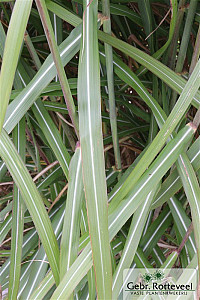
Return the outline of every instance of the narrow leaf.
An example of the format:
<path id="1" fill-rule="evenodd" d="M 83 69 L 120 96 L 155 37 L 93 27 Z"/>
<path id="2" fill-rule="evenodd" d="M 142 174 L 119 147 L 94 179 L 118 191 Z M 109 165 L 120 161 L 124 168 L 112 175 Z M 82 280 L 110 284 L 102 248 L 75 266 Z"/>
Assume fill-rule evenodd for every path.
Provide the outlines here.
<path id="1" fill-rule="evenodd" d="M 3 129 L 0 138 L 0 154 L 6 163 L 7 166 L 20 191 L 28 209 L 31 214 L 36 227 L 39 234 L 47 255 L 49 260 L 50 265 L 52 269 L 56 283 L 58 284 L 59 280 L 59 253 L 57 241 L 54 234 L 50 221 L 44 206 L 40 195 L 31 177 L 13 145 L 9 137 Z"/>
<path id="2" fill-rule="evenodd" d="M 22 44 L 24 35 L 28 20 L 32 4 L 32 0 L 20 1 L 22 0 L 17 0 L 15 3 L 11 19 L 8 30 L 4 51 L 1 69 L 0 80 L 0 103 L 1 107 L 0 124 L 0 133 L 2 128 L 4 121 L 6 111 L 12 87 L 16 69 L 20 53 L 20 49 Z"/>
<path id="3" fill-rule="evenodd" d="M 83 169 L 83 178 L 86 198 L 89 223 L 89 228 L 92 247 L 93 256 L 98 298 L 101 299 L 111 299 L 112 278 L 110 250 L 108 230 L 107 195 L 105 172 L 102 134 L 101 123 L 101 103 L 100 88 L 99 59 L 97 33 L 97 1 L 90 2 L 87 0 L 85 3 L 82 43 L 80 54 L 78 81 L 79 124 L 80 132 L 80 138 Z"/>

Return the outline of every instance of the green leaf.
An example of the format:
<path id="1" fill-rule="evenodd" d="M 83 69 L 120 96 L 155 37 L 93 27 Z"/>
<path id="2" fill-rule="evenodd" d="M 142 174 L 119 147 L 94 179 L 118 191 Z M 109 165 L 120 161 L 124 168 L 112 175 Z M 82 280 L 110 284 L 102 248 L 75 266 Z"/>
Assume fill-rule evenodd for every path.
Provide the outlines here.
<path id="1" fill-rule="evenodd" d="M 116 194 L 112 201 L 112 204 L 116 205 L 115 202 L 117 203 L 130 191 L 131 187 L 140 177 L 144 171 L 149 165 L 158 153 L 173 131 L 178 124 L 186 110 L 190 104 L 194 95 L 195 95 L 199 87 L 200 83 L 200 60 L 196 66 L 190 78 L 184 88 L 174 108 L 161 129 L 136 167 L 129 176 L 124 183 L 118 194 Z"/>
<path id="2" fill-rule="evenodd" d="M 52 272 L 53 271 L 49 271 L 47 275 L 45 277 L 41 282 L 39 286 L 35 290 L 33 294 L 32 293 L 29 299 L 31 300 L 34 300 L 43 299 L 44 297 L 50 289 L 54 284 L 55 283 L 54 278 Z"/>
<path id="3" fill-rule="evenodd" d="M 5 118 L 4 128 L 9 134 L 12 130 L 24 115 L 31 106 L 36 100 L 43 90 L 51 81 L 56 75 L 56 68 L 53 61 L 52 55 L 49 55 L 40 69 L 35 76 L 31 81 L 15 99 L 11 103 L 8 107 Z M 71 60 L 71 59 L 77 52 L 79 50 L 81 37 L 81 26 L 74 29 L 66 40 L 59 46 L 59 50 L 62 61 L 64 65 Z"/>
<path id="4" fill-rule="evenodd" d="M 80 231 L 80 222 L 82 201 L 84 197 L 81 159 L 80 147 L 78 147 L 75 153 L 72 158 L 70 165 L 69 176 L 69 181 L 67 198 L 66 203 L 65 215 L 62 235 L 60 251 L 60 281 L 63 277 L 77 257 L 78 255 L 78 251 Z"/>
<path id="5" fill-rule="evenodd" d="M 1 109 L 0 124 L 0 133 L 3 126 L 6 111 L 12 87 L 16 69 L 18 61 L 20 54 L 20 50 L 23 40 L 24 35 L 28 20 L 32 4 L 32 0 L 23 1 L 17 0 L 15 3 L 12 15 L 7 34 L 4 51 L 1 69 L 0 80 L 0 91 L 1 89 L 0 98 Z M 15 49 L 15 51 L 12 50 Z"/>
<path id="6" fill-rule="evenodd" d="M 6 163 L 9 170 L 19 189 L 28 209 L 31 214 L 36 227 L 39 234 L 47 255 L 51 267 L 54 275 L 55 281 L 58 285 L 59 281 L 59 251 L 57 241 L 53 232 L 52 226 L 44 206 L 40 195 L 34 183 L 23 162 L 19 156 L 11 141 L 8 136 L 4 130 L 2 130 L 0 138 L 0 154 L 3 159 Z"/>
<path id="7" fill-rule="evenodd" d="M 127 43 L 120 40 L 116 38 L 110 36 L 104 33 L 99 31 L 98 34 L 99 39 L 106 43 L 110 44 L 112 47 L 117 49 L 125 53 L 134 59 L 153 73 L 162 80 L 170 87 L 176 91 L 180 94 L 185 87 L 187 81 L 177 74 L 171 70 L 166 66 L 151 56 L 132 46 Z M 200 104 L 200 96 L 199 92 L 197 93 L 198 88 L 193 95 L 191 100 L 193 105 L 198 108 Z M 196 77 L 198 77 L 197 72 L 195 76 Z"/>
<path id="8" fill-rule="evenodd" d="M 82 46 L 80 52 L 78 80 L 78 98 L 80 139 L 82 159 L 83 169 L 83 178 L 87 207 L 90 234 L 92 249 L 96 282 L 97 294 L 99 299 L 111 299 L 112 277 L 110 250 L 108 230 L 107 195 L 105 172 L 103 146 L 103 141 L 101 125 L 101 104 L 99 59 L 97 33 L 97 1 L 95 0 L 91 3 L 85 1 L 85 10 L 84 14 L 85 22 L 83 26 Z"/>
<path id="9" fill-rule="evenodd" d="M 48 263 L 47 255 L 46 254 L 43 246 L 41 246 L 36 252 L 36 254 L 34 258 L 30 263 L 29 268 L 31 270 L 28 281 L 25 286 L 25 288 L 23 284 L 22 288 L 23 290 L 21 294 L 21 298 L 24 299 L 30 299 L 30 297 L 33 292 L 40 282 L 42 281 L 46 274 L 49 266 Z M 52 221 L 52 225 L 56 238 L 58 239 L 61 233 L 63 226 L 63 222 L 65 213 L 64 208 L 64 204 L 57 212 L 54 217 Z M 24 276 L 25 281 L 26 280 L 26 276 Z"/>
<path id="10" fill-rule="evenodd" d="M 158 188 L 154 188 L 154 190 L 153 191 L 149 193 L 144 202 L 138 208 L 134 214 L 132 220 L 129 231 L 123 251 L 121 257 L 114 274 L 113 277 L 113 299 L 117 299 L 121 287 L 123 283 L 123 273 L 124 269 L 126 269 L 130 268 L 131 262 L 132 262 L 136 252 L 145 223 L 148 216 L 149 209 L 156 192 L 157 192 Z"/>
<path id="11" fill-rule="evenodd" d="M 199 235 L 200 219 L 200 188 L 199 183 L 193 168 L 188 158 L 186 153 L 182 153 L 178 160 L 180 164 L 177 164 L 177 169 L 181 178 L 185 191 L 188 200 L 190 204 L 192 216 L 192 220 L 194 229 L 194 232 L 197 249 L 198 263 L 200 263 L 200 239 Z"/>
<path id="12" fill-rule="evenodd" d="M 9 290 L 8 299 L 12 299 L 17 297 L 18 290 L 20 279 L 21 263 L 21 259 L 23 239 L 24 217 L 24 208 L 25 208 L 22 197 L 19 190 L 16 185 L 14 185 L 13 200 L 12 220 L 11 251 L 11 255 L 10 253 L 11 260 L 9 280 Z M 13 131 L 13 138 L 14 142 L 19 154 L 25 163 L 25 119 L 23 118 Z"/>
<path id="13" fill-rule="evenodd" d="M 32 109 L 37 120 L 40 125 L 43 132 L 49 143 L 49 144 L 57 158 L 64 173 L 67 179 L 68 177 L 68 172 L 70 159 L 71 159 L 69 154 L 66 149 L 65 145 L 64 145 L 61 137 L 59 132 L 54 123 L 50 117 L 48 113 L 44 107 L 43 103 L 39 98 L 34 104 L 32 108 Z"/>
<path id="14" fill-rule="evenodd" d="M 138 198 L 131 197 L 128 202 L 126 198 L 114 211 L 109 217 L 109 232 L 110 240 L 114 239 L 113 238 L 129 218 L 136 210 L 150 191 L 152 190 L 152 186 L 154 185 L 153 176 L 149 176 L 149 174 L 153 174 L 153 168 L 157 169 L 156 160 L 160 168 L 159 175 L 155 182 L 158 182 L 166 172 L 168 170 L 163 169 L 163 165 L 159 162 L 163 162 L 163 158 L 167 156 L 167 160 L 170 160 L 169 164 L 165 162 L 164 167 L 170 168 L 171 164 L 173 164 L 173 160 L 175 161 L 179 155 L 183 150 L 194 133 L 194 129 L 190 126 L 186 126 L 176 137 L 175 139 L 171 140 L 152 165 L 152 169 L 147 170 L 147 171 L 138 183 L 137 189 L 133 191 Z M 92 251 L 89 244 L 88 244 L 73 264 L 65 275 L 63 279 L 55 291 L 51 299 L 60 299 L 63 297 L 69 297 L 80 280 L 85 276 L 92 265 Z M 145 187 L 147 182 L 149 186 L 144 192 L 144 185 Z M 136 200 L 140 203 L 135 204 Z M 175 153 L 174 150 L 177 152 L 173 155 L 170 154 Z M 137 194 L 136 190 L 139 191 Z"/>
<path id="15" fill-rule="evenodd" d="M 78 137 L 78 118 L 71 92 L 64 68 L 61 59 L 56 42 L 56 38 L 55 38 L 52 26 L 48 12 L 46 5 L 44 0 L 36 0 L 37 7 L 43 24 L 44 29 L 47 39 L 54 61 L 58 75 L 62 89 L 65 100 L 68 110 L 70 116 L 76 132 Z"/>

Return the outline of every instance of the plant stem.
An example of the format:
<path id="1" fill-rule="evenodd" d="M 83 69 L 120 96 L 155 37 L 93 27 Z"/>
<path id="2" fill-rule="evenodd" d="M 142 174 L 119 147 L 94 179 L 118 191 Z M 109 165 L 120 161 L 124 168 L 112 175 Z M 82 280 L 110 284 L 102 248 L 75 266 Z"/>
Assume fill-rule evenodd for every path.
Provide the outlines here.
<path id="1" fill-rule="evenodd" d="M 57 71 L 61 85 L 64 97 L 68 110 L 70 116 L 76 133 L 78 138 L 79 136 L 78 123 L 78 118 L 73 100 L 68 82 L 64 69 L 59 53 L 56 43 L 54 34 L 52 26 L 45 2 L 42 0 L 36 0 L 36 4 L 42 21 L 45 32 L 48 42 L 57 70 Z"/>
<path id="2" fill-rule="evenodd" d="M 121 163 L 120 152 L 118 136 L 117 131 L 117 118 L 116 113 L 115 98 L 114 85 L 113 64 L 113 55 L 112 46 L 109 45 L 105 43 L 106 65 L 107 77 L 108 85 L 109 105 L 110 115 L 110 119 L 112 135 L 114 151 L 116 167 L 117 170 L 121 170 Z M 102 3 L 102 10 L 103 14 L 106 18 L 103 23 L 103 28 L 105 33 L 107 33 L 111 36 L 111 31 L 110 10 L 110 5 L 109 0 L 103 0 Z"/>

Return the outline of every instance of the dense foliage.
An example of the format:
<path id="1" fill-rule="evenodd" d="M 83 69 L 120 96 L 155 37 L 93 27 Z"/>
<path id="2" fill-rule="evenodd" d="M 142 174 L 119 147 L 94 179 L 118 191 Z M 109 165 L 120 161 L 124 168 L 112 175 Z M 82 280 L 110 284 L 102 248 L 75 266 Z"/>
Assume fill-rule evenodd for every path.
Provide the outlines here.
<path id="1" fill-rule="evenodd" d="M 177 268 L 191 269 L 200 266 L 200 171 L 200 140 L 199 136 L 200 110 L 200 63 L 199 59 L 200 47 L 200 3 L 196 0 L 139 0 L 131 2 L 127 0 L 78 1 L 50 0 L 18 0 L 0 2 L 1 21 L 0 26 L 0 187 L 0 255 L 1 259 L 0 280 L 0 291 L 4 299 L 122 299 L 123 271 L 128 268 L 158 269 Z"/>

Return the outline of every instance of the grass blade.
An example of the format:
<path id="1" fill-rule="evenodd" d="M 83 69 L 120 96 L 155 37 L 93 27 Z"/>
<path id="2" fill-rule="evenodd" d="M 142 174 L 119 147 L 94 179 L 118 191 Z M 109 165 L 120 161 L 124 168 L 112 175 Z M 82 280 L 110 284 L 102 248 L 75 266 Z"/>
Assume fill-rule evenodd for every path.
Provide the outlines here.
<path id="1" fill-rule="evenodd" d="M 69 177 L 69 182 L 67 198 L 66 203 L 65 215 L 62 235 L 60 253 L 60 280 L 61 280 L 78 255 L 78 251 L 80 231 L 80 225 L 81 209 L 82 199 L 84 198 L 83 189 L 82 169 L 80 148 L 77 148 L 75 153 L 72 159 L 70 164 Z"/>
<path id="2" fill-rule="evenodd" d="M 9 280 L 9 288 L 8 299 L 12 299 L 17 297 L 18 290 L 20 279 L 21 263 L 21 259 L 23 239 L 24 215 L 24 206 L 23 199 L 17 186 L 14 186 L 13 199 L 12 224 L 12 228 L 11 251 L 11 256 L 10 254 L 11 260 Z M 25 119 L 23 118 L 14 130 L 13 134 L 13 138 L 16 147 L 20 156 L 22 157 L 23 161 L 25 161 Z"/>
<path id="3" fill-rule="evenodd" d="M 126 221 L 137 208 L 152 189 L 152 185 L 153 186 L 160 181 L 163 176 L 171 166 L 177 159 L 179 154 L 184 150 L 187 144 L 187 141 L 190 141 L 195 129 L 188 124 L 179 133 L 176 138 L 175 138 L 169 142 L 156 159 L 148 169 L 138 181 L 137 183 L 115 209 L 109 207 L 109 229 L 111 236 L 115 235 L 118 231 L 112 232 L 111 230 L 111 226 L 113 230 L 117 230 L 113 223 L 118 223 L 124 224 Z"/>
<path id="4" fill-rule="evenodd" d="M 85 276 L 92 265 L 92 252 L 89 243 L 83 251 L 76 260 L 65 275 L 63 279 L 55 291 L 51 299 L 62 299 L 62 297 L 69 297 L 80 280 Z M 137 207 L 135 204 L 136 199 L 132 199 L 132 202 L 127 203 L 126 198 L 121 204 L 109 217 L 109 232 L 110 240 L 114 239 L 113 238 L 129 218 L 136 210 L 137 208 L 152 189 L 153 184 L 150 180 L 150 185 L 146 195 L 141 195 L 141 197 L 140 202 Z M 174 156 L 175 161 L 179 155 L 183 150 L 194 133 L 194 128 L 186 126 L 177 136 L 177 137 L 168 143 L 162 157 L 161 156 L 161 161 L 166 155 L 166 153 L 170 153 L 168 147 L 172 147 L 173 143 L 177 148 L 177 141 L 180 139 L 179 149 L 177 149 L 176 157 Z M 163 172 L 157 180 L 158 182 L 163 176 L 167 170 L 163 170 Z M 149 178 L 149 173 L 151 173 L 150 169 L 146 174 L 147 178 Z M 181 142 L 181 135 L 184 138 Z M 172 156 L 168 155 L 168 160 Z M 172 161 L 168 167 L 170 168 Z M 139 193 L 137 197 L 140 197 Z"/>
<path id="5" fill-rule="evenodd" d="M 48 273 L 42 281 L 38 287 L 31 295 L 29 299 L 32 300 L 34 300 L 43 299 L 47 293 L 51 288 L 54 284 L 55 283 L 53 275 L 51 271 L 48 272 Z"/>
<path id="6" fill-rule="evenodd" d="M 4 128 L 9 134 L 16 125 L 39 96 L 43 90 L 51 81 L 56 75 L 56 68 L 53 61 L 52 55 L 49 55 L 40 69 L 35 76 L 27 86 L 15 99 L 8 107 L 5 119 Z M 81 26 L 74 29 L 69 36 L 59 47 L 60 55 L 64 65 L 76 54 L 80 47 L 81 33 Z"/>
<path id="7" fill-rule="evenodd" d="M 115 197 L 115 201 L 120 198 L 121 199 L 126 195 L 131 188 L 131 184 L 132 186 L 142 174 L 143 170 L 148 167 L 150 163 L 158 153 L 163 145 L 167 140 L 167 139 L 173 131 L 181 119 L 186 110 L 190 104 L 194 95 L 195 95 L 199 87 L 200 83 L 200 60 L 196 66 L 182 93 L 181 94 L 178 101 L 175 106 L 162 128 L 157 135 L 140 161 L 136 167 L 126 180 L 123 186 L 120 191 Z"/>
<path id="8" fill-rule="evenodd" d="M 22 161 L 13 145 L 8 136 L 4 130 L 2 130 L 0 140 L 0 155 L 4 160 L 17 185 L 26 204 L 26 205 L 30 212 L 46 252 L 54 275 L 55 281 L 58 285 L 59 281 L 59 254 L 58 245 L 48 216 L 39 193 L 36 187 L 33 182 L 31 177 Z"/>
<path id="9" fill-rule="evenodd" d="M 109 105 L 110 119 L 112 135 L 114 151 L 116 167 L 119 171 L 121 168 L 121 162 L 119 144 L 117 130 L 117 118 L 116 113 L 115 98 L 114 83 L 113 62 L 113 55 L 112 46 L 105 44 L 106 64 L 106 68 L 108 85 Z M 103 26 L 104 32 L 109 33 L 107 34 L 111 35 L 111 30 L 110 9 L 110 1 L 108 0 L 103 0 L 102 3 L 102 10 L 103 14 L 107 19 L 103 21 Z"/>
<path id="10" fill-rule="evenodd" d="M 184 153 L 183 153 L 178 160 L 179 160 L 179 164 L 177 164 L 177 168 L 179 172 L 185 191 L 188 200 L 190 204 L 191 210 L 195 237 L 197 249 L 198 261 L 200 264 L 200 238 L 199 234 L 200 222 L 200 189 L 197 177 L 191 164 L 186 154 Z"/>
<path id="11" fill-rule="evenodd" d="M 1 69 L 0 80 L 0 91 L 1 89 L 0 98 L 1 109 L 0 124 L 0 133 L 3 126 L 6 111 L 14 79 L 16 69 L 20 53 L 20 49 L 23 41 L 24 34 L 27 24 L 32 4 L 32 0 L 23 1 L 17 0 L 15 3 L 11 19 L 8 30 L 4 51 Z M 12 50 L 15 49 L 15 51 Z"/>
<path id="12" fill-rule="evenodd" d="M 185 237 L 187 230 L 189 227 L 191 223 L 191 221 L 189 217 L 187 215 L 184 209 L 179 201 L 174 197 L 172 197 L 168 202 L 168 204 L 172 213 L 173 217 L 179 231 L 182 238 L 182 239 Z M 188 241 L 186 243 L 187 251 L 190 256 L 190 259 L 193 259 L 192 258 L 196 252 L 196 248 L 193 234 L 192 233 L 190 237 L 189 235 Z"/>
<path id="13" fill-rule="evenodd" d="M 12 215 L 10 214 L 2 223 L 0 227 L 0 243 L 2 243 L 4 239 L 10 230 L 11 229 L 12 219 Z"/>
<path id="14" fill-rule="evenodd" d="M 67 179 L 68 177 L 68 173 L 70 158 L 70 156 L 66 149 L 65 145 L 63 144 L 62 139 L 59 132 L 54 123 L 50 117 L 48 113 L 44 107 L 43 103 L 39 98 L 34 104 L 32 108 L 32 109 L 37 120 L 40 125 L 43 132 L 48 141 L 50 146 L 53 150 L 59 162 L 66 177 Z"/>
<path id="15" fill-rule="evenodd" d="M 54 61 L 57 71 L 58 75 L 61 85 L 63 93 L 68 110 L 70 116 L 76 132 L 76 133 L 78 137 L 78 118 L 75 107 L 73 99 L 71 93 L 69 85 L 64 69 L 60 56 L 57 46 L 52 26 L 46 5 L 44 0 L 36 0 L 37 7 L 42 21 L 45 32 L 48 42 L 49 46 L 51 50 Z"/>
<path id="16" fill-rule="evenodd" d="M 169 86 L 180 94 L 185 86 L 186 84 L 186 80 L 181 77 L 171 70 L 166 66 L 157 60 L 138 49 L 118 39 L 113 37 L 108 37 L 110 36 L 106 34 L 99 31 L 98 33 L 99 39 L 109 44 L 114 48 L 116 48 L 128 55 L 144 66 L 162 80 Z M 193 105 L 198 108 L 200 104 L 200 100 L 199 95 L 195 97 L 196 92 L 193 96 L 194 100 Z"/>
<path id="17" fill-rule="evenodd" d="M 123 251 L 121 257 L 114 274 L 113 277 L 113 299 L 117 299 L 121 287 L 123 282 L 123 270 L 129 268 L 134 257 L 139 243 L 146 220 L 148 216 L 149 209 L 154 196 L 157 191 L 157 188 L 150 192 L 144 202 L 139 207 L 136 211 L 132 219 L 131 225 L 129 231 Z"/>
<path id="18" fill-rule="evenodd" d="M 152 209 L 155 209 L 156 207 L 160 206 L 167 201 L 179 190 L 181 189 L 182 183 L 178 174 L 177 169 L 174 169 L 171 173 L 162 184 L 157 196 L 153 204 L 152 205 Z M 193 167 L 196 173 L 199 170 L 200 166 L 200 151 L 199 144 L 200 140 L 198 138 L 192 145 L 188 151 L 187 154 Z"/>
<path id="19" fill-rule="evenodd" d="M 49 266 L 47 262 L 47 256 L 44 250 L 44 249 L 43 245 L 38 249 L 36 257 L 35 255 L 35 261 L 30 262 L 32 264 L 30 269 L 31 269 L 30 275 L 27 283 L 21 294 L 21 298 L 24 299 L 30 299 L 30 297 L 33 292 L 38 285 L 45 276 L 47 272 Z M 61 235 L 61 233 L 63 226 L 63 222 L 65 213 L 64 210 L 64 204 L 58 211 L 54 217 L 52 221 L 52 225 L 55 235 L 58 240 Z"/>
<path id="20" fill-rule="evenodd" d="M 99 299 L 111 299 L 112 279 L 111 262 L 108 229 L 107 195 L 106 188 L 105 168 L 104 163 L 103 143 L 101 125 L 101 103 L 100 88 L 99 59 L 97 33 L 97 1 L 95 0 L 91 3 L 88 0 L 85 4 L 83 31 L 83 40 L 80 55 L 78 81 L 79 116 L 80 132 L 80 139 L 83 169 L 83 177 L 87 207 L 89 228 L 93 255 L 97 292 Z"/>

